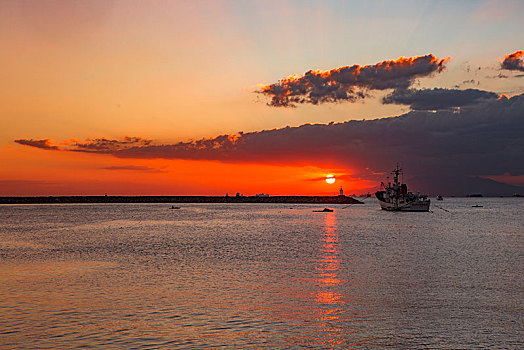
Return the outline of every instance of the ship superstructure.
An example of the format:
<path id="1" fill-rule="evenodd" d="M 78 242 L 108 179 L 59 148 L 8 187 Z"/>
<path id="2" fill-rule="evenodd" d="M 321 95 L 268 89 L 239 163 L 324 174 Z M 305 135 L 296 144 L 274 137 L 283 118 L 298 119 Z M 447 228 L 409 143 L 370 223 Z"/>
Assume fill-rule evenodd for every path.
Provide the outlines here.
<path id="1" fill-rule="evenodd" d="M 381 190 L 376 192 L 375 194 L 382 209 L 390 211 L 429 211 L 430 203 L 430 199 L 428 199 L 426 195 L 415 194 L 407 190 L 407 185 L 399 182 L 399 176 L 402 172 L 397 163 L 397 167 L 391 172 L 394 176 L 393 183 L 389 182 L 387 184 L 381 183 Z"/>

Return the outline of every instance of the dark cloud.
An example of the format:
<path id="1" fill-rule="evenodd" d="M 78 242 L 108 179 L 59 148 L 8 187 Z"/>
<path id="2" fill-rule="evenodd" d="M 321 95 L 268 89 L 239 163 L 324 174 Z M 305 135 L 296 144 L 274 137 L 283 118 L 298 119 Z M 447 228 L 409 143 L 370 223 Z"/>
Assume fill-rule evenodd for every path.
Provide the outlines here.
<path id="1" fill-rule="evenodd" d="M 500 73 L 494 76 L 486 76 L 486 78 L 491 79 L 497 79 L 495 78 L 502 79 L 506 79 L 510 77 L 506 75 L 501 72 Z"/>
<path id="2" fill-rule="evenodd" d="M 396 162 L 401 162 L 413 184 L 419 185 L 421 189 L 430 188 L 443 193 L 452 185 L 472 176 L 484 176 L 505 174 L 524 175 L 524 94 L 510 98 L 489 99 L 458 111 L 443 109 L 436 112 L 422 111 L 413 111 L 397 117 L 363 121 L 353 121 L 328 125 L 322 124 L 300 126 L 242 134 L 235 137 L 223 135 L 216 138 L 178 144 L 140 147 L 126 149 L 114 153 L 116 157 L 133 158 L 168 158 L 216 160 L 225 162 L 270 163 L 302 165 L 309 164 L 344 167 L 355 170 L 352 175 L 380 181 L 384 176 L 373 174 L 387 173 Z"/>
<path id="3" fill-rule="evenodd" d="M 443 71 L 445 63 L 451 58 L 438 59 L 432 54 L 407 58 L 403 56 L 395 60 L 386 61 L 373 65 L 367 65 L 361 66 L 357 65 L 341 67 L 327 71 L 311 70 L 300 76 L 295 75 L 287 77 L 275 84 L 265 85 L 257 92 L 272 98 L 268 105 L 278 107 L 294 107 L 298 103 L 307 103 L 316 104 L 330 102 L 348 101 L 352 102 L 367 97 L 367 90 L 378 90 L 408 88 L 413 82 L 415 78 L 427 76 L 433 73 Z"/>
<path id="4" fill-rule="evenodd" d="M 465 80 L 461 82 L 463 83 L 457 84 L 456 83 L 455 88 L 458 89 L 463 86 L 466 85 L 480 85 L 480 81 L 477 81 L 473 79 L 468 79 L 470 80 Z"/>
<path id="5" fill-rule="evenodd" d="M 213 138 L 167 145 L 152 145 L 132 147 L 114 151 L 112 155 L 122 158 L 154 158 L 216 160 L 230 162 L 317 164 L 357 165 L 363 169 L 368 168 L 380 173 L 386 170 L 380 164 L 387 164 L 401 160 L 426 165 L 430 168 L 440 167 L 465 168 L 460 173 L 483 174 L 497 174 L 501 173 L 524 174 L 524 137 L 524 94 L 510 98 L 491 99 L 457 112 L 445 109 L 436 112 L 413 111 L 397 117 L 330 124 L 313 124 L 234 135 L 223 135 Z"/>
<path id="6" fill-rule="evenodd" d="M 33 147 L 48 150 L 59 150 L 59 147 L 52 144 L 52 141 L 49 139 L 42 139 L 38 140 L 30 139 L 18 139 L 13 141 L 15 142 L 22 145 Z"/>
<path id="7" fill-rule="evenodd" d="M 87 138 L 85 142 L 73 141 L 69 144 L 70 148 L 67 149 L 69 150 L 80 152 L 97 153 L 112 153 L 129 148 L 134 147 L 147 146 L 151 144 L 152 140 L 136 137 L 125 136 L 121 140 L 117 140 L 102 138 L 88 139 Z"/>
<path id="8" fill-rule="evenodd" d="M 501 63 L 501 67 L 502 69 L 511 70 L 524 71 L 524 62 L 521 57 L 524 56 L 524 51 L 520 50 L 505 56 L 503 62 Z"/>
<path id="9" fill-rule="evenodd" d="M 111 153 L 114 155 L 123 158 L 177 158 L 182 159 L 205 160 L 235 161 L 236 154 L 239 150 L 240 145 L 245 143 L 244 133 L 239 135 L 222 135 L 212 138 L 186 142 L 181 142 L 169 145 L 160 145 L 138 146 L 119 150 Z"/>
<path id="10" fill-rule="evenodd" d="M 385 104 L 394 104 L 409 105 L 412 110 L 436 110 L 457 107 L 461 107 L 479 103 L 488 100 L 493 100 L 499 98 L 498 94 L 492 92 L 475 89 L 469 89 L 463 90 L 453 89 L 436 88 L 432 89 L 423 89 L 419 90 L 411 89 L 398 89 L 383 98 L 382 101 Z"/>
<path id="11" fill-rule="evenodd" d="M 124 166 L 110 166 L 104 167 L 101 169 L 106 170 L 114 170 L 118 171 L 123 170 L 141 172 L 160 173 L 165 171 L 146 166 L 126 165 L 122 165 Z"/>

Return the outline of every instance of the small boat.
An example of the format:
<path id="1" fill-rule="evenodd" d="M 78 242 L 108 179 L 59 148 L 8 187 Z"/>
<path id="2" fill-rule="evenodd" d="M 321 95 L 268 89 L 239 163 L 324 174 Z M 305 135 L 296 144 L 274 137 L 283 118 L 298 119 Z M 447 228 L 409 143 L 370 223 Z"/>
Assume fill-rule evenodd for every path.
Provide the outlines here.
<path id="1" fill-rule="evenodd" d="M 443 199 L 444 198 L 440 195 L 437 195 L 436 198 L 436 200 L 442 201 Z"/>
<path id="2" fill-rule="evenodd" d="M 334 210 L 329 208 L 325 208 L 322 210 L 313 210 L 313 212 L 333 212 Z"/>
<path id="3" fill-rule="evenodd" d="M 392 184 L 390 181 L 387 185 L 382 182 L 380 187 L 384 189 L 375 193 L 375 195 L 382 209 L 389 211 L 421 211 L 425 212 L 429 211 L 430 203 L 430 199 L 428 199 L 426 195 L 415 194 L 408 191 L 406 184 L 401 184 L 398 179 L 399 175 L 402 171 L 397 163 L 397 167 L 392 172 L 394 175 L 394 180 Z"/>
<path id="4" fill-rule="evenodd" d="M 180 209 L 180 207 L 176 206 L 177 207 L 173 206 L 169 209 Z"/>
<path id="5" fill-rule="evenodd" d="M 481 205 L 474 205 L 471 207 L 476 208 L 484 207 Z"/>

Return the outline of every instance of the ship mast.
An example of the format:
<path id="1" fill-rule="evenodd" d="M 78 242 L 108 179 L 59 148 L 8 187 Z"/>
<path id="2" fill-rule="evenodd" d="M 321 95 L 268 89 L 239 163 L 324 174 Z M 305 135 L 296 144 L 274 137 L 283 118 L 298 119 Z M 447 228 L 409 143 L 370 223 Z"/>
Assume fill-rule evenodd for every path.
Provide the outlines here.
<path id="1" fill-rule="evenodd" d="M 392 174 L 394 174 L 394 185 L 398 185 L 399 184 L 398 177 L 399 175 L 402 171 L 399 166 L 399 162 L 398 164 L 397 162 L 396 169 L 392 171 Z"/>

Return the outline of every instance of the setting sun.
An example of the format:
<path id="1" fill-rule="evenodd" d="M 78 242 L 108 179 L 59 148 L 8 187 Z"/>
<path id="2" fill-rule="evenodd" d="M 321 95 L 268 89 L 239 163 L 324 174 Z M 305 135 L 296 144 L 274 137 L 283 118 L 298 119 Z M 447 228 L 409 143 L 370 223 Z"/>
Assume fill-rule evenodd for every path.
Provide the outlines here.
<path id="1" fill-rule="evenodd" d="M 327 175 L 325 181 L 329 184 L 333 184 L 336 180 L 334 176 L 335 175 Z"/>

